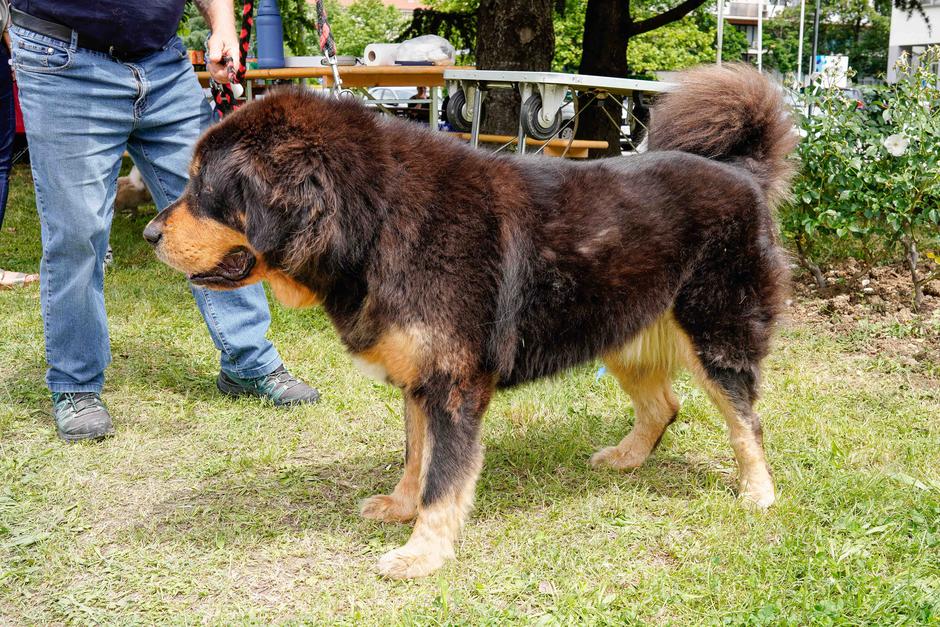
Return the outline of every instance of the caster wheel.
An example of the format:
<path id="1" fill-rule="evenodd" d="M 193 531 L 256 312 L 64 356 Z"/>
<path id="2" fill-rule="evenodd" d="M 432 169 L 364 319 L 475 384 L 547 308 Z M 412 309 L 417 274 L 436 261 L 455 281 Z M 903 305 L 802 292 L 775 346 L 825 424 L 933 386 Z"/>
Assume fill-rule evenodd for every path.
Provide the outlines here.
<path id="1" fill-rule="evenodd" d="M 550 125 L 546 126 L 540 121 L 539 116 L 542 109 L 541 95 L 533 94 L 522 104 L 520 115 L 523 128 L 527 136 L 531 137 L 538 140 L 547 140 L 553 137 L 558 131 L 562 123 L 562 119 L 561 110 L 557 111 Z"/>
<path id="2" fill-rule="evenodd" d="M 462 132 L 471 132 L 472 121 L 466 115 L 467 102 L 465 94 L 463 90 L 458 90 L 446 97 L 443 107 L 446 121 L 455 131 Z"/>

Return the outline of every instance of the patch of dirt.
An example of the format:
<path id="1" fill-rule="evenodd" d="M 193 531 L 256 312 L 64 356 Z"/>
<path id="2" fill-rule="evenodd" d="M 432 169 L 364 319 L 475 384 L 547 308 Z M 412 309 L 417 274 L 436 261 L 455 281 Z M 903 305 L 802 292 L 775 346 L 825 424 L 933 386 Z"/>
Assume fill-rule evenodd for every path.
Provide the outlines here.
<path id="1" fill-rule="evenodd" d="M 793 298 L 788 303 L 787 314 L 793 321 L 824 329 L 838 336 L 856 338 L 859 351 L 874 356 L 890 357 L 904 366 L 920 371 L 928 371 L 940 365 L 940 279 L 936 279 L 924 286 L 924 301 L 919 311 L 913 311 L 913 292 L 909 269 L 900 263 L 867 269 L 855 260 L 850 259 L 832 267 L 825 275 L 830 284 L 826 290 L 820 290 L 809 273 L 798 273 L 793 276 Z M 924 265 L 920 270 L 924 277 L 937 268 Z"/>

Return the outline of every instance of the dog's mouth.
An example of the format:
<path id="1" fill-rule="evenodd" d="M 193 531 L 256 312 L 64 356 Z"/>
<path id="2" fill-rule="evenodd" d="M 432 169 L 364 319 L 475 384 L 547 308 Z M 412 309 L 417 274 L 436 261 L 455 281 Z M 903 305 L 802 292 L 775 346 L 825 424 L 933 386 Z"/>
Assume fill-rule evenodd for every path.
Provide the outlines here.
<path id="1" fill-rule="evenodd" d="M 256 264 L 256 256 L 246 248 L 239 247 L 232 250 L 210 271 L 188 275 L 189 281 L 196 285 L 210 287 L 238 287 L 242 281 L 248 277 Z"/>

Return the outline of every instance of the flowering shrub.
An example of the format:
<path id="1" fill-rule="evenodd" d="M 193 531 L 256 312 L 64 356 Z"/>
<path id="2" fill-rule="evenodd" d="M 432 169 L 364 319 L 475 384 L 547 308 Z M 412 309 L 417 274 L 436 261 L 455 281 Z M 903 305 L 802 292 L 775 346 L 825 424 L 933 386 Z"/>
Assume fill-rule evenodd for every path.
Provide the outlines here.
<path id="1" fill-rule="evenodd" d="M 815 95 L 808 99 L 814 115 L 801 115 L 800 173 L 794 183 L 793 201 L 780 212 L 784 234 L 792 241 L 802 264 L 813 272 L 821 288 L 826 283 L 818 266 L 819 259 L 840 240 L 870 263 L 902 249 L 911 272 L 914 308 L 921 306 L 923 285 L 937 276 L 936 272 L 924 276 L 918 272 L 919 252 L 925 242 L 936 244 L 940 235 L 940 79 L 929 69 L 940 57 L 940 47 L 923 54 L 916 69 L 905 56 L 897 62 L 898 82 L 884 87 L 867 107 L 843 96 L 841 90 L 818 87 Z"/>

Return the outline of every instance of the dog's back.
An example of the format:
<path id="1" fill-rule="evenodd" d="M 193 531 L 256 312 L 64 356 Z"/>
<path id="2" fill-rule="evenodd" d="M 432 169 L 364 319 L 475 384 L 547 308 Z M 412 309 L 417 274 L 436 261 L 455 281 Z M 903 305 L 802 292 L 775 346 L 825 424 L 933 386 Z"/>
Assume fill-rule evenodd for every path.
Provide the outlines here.
<path id="1" fill-rule="evenodd" d="M 701 297 L 711 292 L 710 304 L 733 298 L 742 305 L 732 316 L 742 321 L 754 314 L 761 335 L 718 350 L 728 357 L 738 354 L 737 363 L 759 360 L 766 352 L 767 339 L 781 299 L 784 273 L 770 207 L 785 189 L 791 170 L 788 156 L 797 138 L 778 90 L 754 70 L 735 65 L 700 69 L 683 76 L 679 90 L 666 95 L 654 109 L 649 154 L 582 163 L 538 159 L 503 161 L 504 165 L 516 164 L 519 191 L 526 200 L 502 211 L 503 271 L 488 354 L 504 386 L 544 376 L 618 348 L 673 307 L 680 318 L 686 309 L 705 307 Z M 751 266 L 725 281 L 738 264 Z M 709 259 L 720 251 L 729 258 Z"/>

